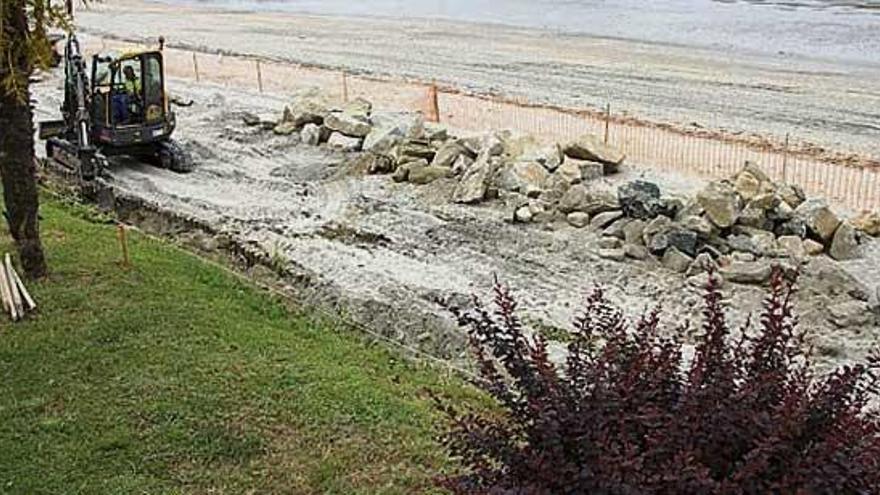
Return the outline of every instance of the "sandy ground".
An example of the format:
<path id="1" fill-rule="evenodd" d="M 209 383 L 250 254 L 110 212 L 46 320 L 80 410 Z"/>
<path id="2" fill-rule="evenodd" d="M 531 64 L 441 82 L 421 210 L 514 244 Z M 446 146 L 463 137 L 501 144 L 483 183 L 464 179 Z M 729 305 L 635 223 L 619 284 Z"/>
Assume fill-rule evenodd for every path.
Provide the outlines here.
<path id="1" fill-rule="evenodd" d="M 497 93 L 565 106 L 599 108 L 612 101 L 614 109 L 652 120 L 687 125 L 693 123 L 712 129 L 752 132 L 780 137 L 790 132 L 795 139 L 804 139 L 826 147 L 880 155 L 880 67 L 870 62 L 838 62 L 800 57 L 787 59 L 742 55 L 734 57 L 714 49 L 578 35 L 566 35 L 542 30 L 447 21 L 302 15 L 268 12 L 260 13 L 150 4 L 137 0 L 119 0 L 92 4 L 89 10 L 78 13 L 78 24 L 84 32 L 141 40 L 164 34 L 171 45 L 262 56 L 365 73 L 436 81 L 476 92 Z"/>
<path id="2" fill-rule="evenodd" d="M 174 92 L 197 103 L 180 111 L 178 137 L 193 152 L 198 168 L 186 176 L 140 164 L 118 163 L 110 171 L 109 182 L 120 191 L 198 219 L 231 236 L 262 248 L 273 257 L 309 276 L 317 299 L 330 298 L 344 311 L 395 338 L 450 357 L 462 353 L 462 335 L 454 327 L 447 307 L 464 304 L 472 293 L 488 298 L 494 275 L 515 289 L 532 330 L 567 328 L 584 296 L 598 283 L 607 288 L 610 297 L 634 314 L 660 303 L 674 324 L 699 315 L 700 291 L 681 277 L 652 262 L 612 262 L 598 258 L 595 233 L 561 224 L 529 226 L 508 223 L 509 212 L 499 204 L 471 207 L 449 203 L 453 180 L 423 187 L 394 183 L 386 176 L 365 176 L 352 168 L 350 157 L 319 147 L 300 145 L 296 136 L 281 137 L 244 126 L 240 118 L 244 111 L 281 109 L 283 98 L 210 85 L 171 80 Z M 853 264 L 851 269 L 873 287 L 857 282 L 823 258 L 807 268 L 796 304 L 826 363 L 862 357 L 880 331 L 876 326 L 855 331 L 833 328 L 826 319 L 828 306 L 851 300 L 848 291 L 876 292 L 879 251 L 873 257 Z M 757 310 L 764 291 L 759 288 L 727 284 L 727 303 L 735 322 L 743 322 L 747 311 Z M 60 82 L 55 76 L 36 86 L 37 118 L 54 117 L 60 96 Z M 650 176 L 679 191 L 691 190 L 700 183 L 688 178 Z M 635 175 L 631 170 L 614 180 L 623 181 Z"/>

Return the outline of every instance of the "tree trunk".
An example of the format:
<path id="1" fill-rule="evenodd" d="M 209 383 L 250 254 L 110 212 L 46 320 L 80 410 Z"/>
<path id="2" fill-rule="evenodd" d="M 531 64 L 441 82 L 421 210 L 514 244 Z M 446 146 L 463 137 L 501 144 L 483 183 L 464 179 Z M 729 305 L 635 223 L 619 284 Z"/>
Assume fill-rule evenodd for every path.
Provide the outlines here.
<path id="1" fill-rule="evenodd" d="M 25 272 L 31 279 L 46 276 L 47 268 L 39 235 L 38 216 L 38 194 L 35 169 L 33 115 L 30 103 L 30 88 L 25 84 L 24 94 L 12 94 L 0 88 L 0 172 L 6 209 L 5 215 L 11 234 L 17 245 L 21 262 Z M 24 2 L 10 2 L 4 13 L 5 34 L 9 43 L 25 43 L 28 35 L 28 26 Z M 11 51 L 15 54 L 13 60 L 2 60 L 6 55 L 0 55 L 0 62 L 5 62 L 27 82 L 33 68 L 24 51 Z"/>

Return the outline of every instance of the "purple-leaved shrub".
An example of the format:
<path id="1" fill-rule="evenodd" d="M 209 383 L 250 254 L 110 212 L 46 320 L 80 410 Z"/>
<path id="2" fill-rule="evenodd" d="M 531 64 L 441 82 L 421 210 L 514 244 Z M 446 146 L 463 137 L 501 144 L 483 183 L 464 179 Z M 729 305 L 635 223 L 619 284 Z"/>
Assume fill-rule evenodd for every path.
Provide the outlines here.
<path id="1" fill-rule="evenodd" d="M 869 401 L 878 394 L 880 355 L 875 351 L 864 364 L 842 367 L 824 376 L 815 375 L 792 309 L 793 285 L 776 272 L 757 327 L 732 334 L 727 325 L 717 282 L 711 277 L 705 292 L 702 328 L 691 359 L 684 360 L 682 342 L 660 332 L 660 311 L 649 312 L 630 325 L 598 288 L 588 297 L 582 314 L 576 318 L 564 362 L 555 364 L 549 359 L 545 339 L 526 335 L 516 314 L 517 304 L 508 289 L 496 283 L 494 312 L 477 302 L 475 309 L 455 314 L 468 331 L 485 389 L 499 403 L 500 409 L 461 411 L 439 399 L 438 403 L 451 421 L 442 443 L 463 466 L 459 472 L 438 477 L 437 484 L 455 494 L 794 494 L 880 494 L 880 417 Z"/>

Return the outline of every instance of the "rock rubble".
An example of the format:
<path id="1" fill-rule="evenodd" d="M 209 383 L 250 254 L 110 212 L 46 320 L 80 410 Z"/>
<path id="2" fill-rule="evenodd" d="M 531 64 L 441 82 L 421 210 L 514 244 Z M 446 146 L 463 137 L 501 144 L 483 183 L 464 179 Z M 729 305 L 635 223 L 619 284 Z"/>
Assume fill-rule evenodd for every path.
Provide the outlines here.
<path id="1" fill-rule="evenodd" d="M 793 271 L 812 257 L 825 256 L 841 261 L 858 258 L 864 235 L 880 236 L 880 212 L 866 212 L 851 221 L 839 217 L 822 198 L 808 198 L 797 185 L 774 182 L 758 165 L 747 162 L 735 176 L 710 182 L 693 197 L 665 196 L 658 184 L 636 179 L 612 190 L 602 178 L 618 172 L 627 158 L 621 151 L 588 134 L 566 143 L 543 144 L 530 137 L 515 137 L 506 131 L 479 136 L 455 137 L 440 125 L 425 123 L 420 114 L 406 113 L 373 114 L 372 104 L 360 98 L 335 109 L 314 91 L 298 94 L 277 120 L 248 114 L 244 123 L 287 135 L 298 132 L 302 143 L 332 147 L 346 152 L 363 152 L 367 174 L 388 174 L 395 181 L 424 186 L 440 181 L 450 182 L 450 202 L 472 205 L 498 198 L 511 208 L 510 221 L 521 223 L 564 222 L 572 228 L 589 229 L 598 234 L 598 257 L 619 261 L 653 259 L 668 269 L 695 277 L 707 270 L 718 271 L 727 282 L 761 284 L 768 280 L 773 264 Z"/>

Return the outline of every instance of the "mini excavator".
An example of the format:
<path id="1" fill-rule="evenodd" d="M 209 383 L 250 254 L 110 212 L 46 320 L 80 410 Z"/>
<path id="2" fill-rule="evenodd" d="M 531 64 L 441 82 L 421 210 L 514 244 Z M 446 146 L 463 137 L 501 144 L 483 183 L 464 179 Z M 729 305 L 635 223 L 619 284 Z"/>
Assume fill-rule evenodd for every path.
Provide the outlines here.
<path id="1" fill-rule="evenodd" d="M 108 164 L 108 157 L 125 155 L 180 173 L 190 172 L 194 166 L 188 152 L 171 138 L 177 122 L 165 87 L 163 48 L 164 40 L 159 38 L 159 49 L 116 54 L 97 54 L 92 57 L 90 72 L 76 36 L 72 31 L 67 34 L 62 58 L 64 66 L 64 99 L 61 107 L 62 119 L 39 123 L 39 138 L 46 140 L 46 153 L 49 158 L 86 184 L 98 177 Z M 68 15 L 73 16 L 72 0 L 67 0 Z"/>

